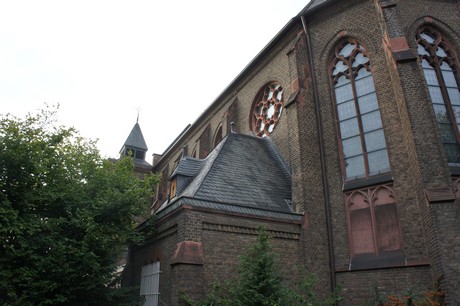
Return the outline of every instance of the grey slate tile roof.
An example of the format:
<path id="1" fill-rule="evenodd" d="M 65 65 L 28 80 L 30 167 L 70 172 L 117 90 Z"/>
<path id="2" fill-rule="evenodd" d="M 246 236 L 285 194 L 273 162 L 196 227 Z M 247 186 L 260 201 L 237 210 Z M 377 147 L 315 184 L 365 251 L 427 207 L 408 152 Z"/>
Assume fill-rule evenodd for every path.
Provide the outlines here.
<path id="1" fill-rule="evenodd" d="M 206 159 L 200 160 L 188 157 L 183 158 L 171 178 L 177 177 L 177 184 L 185 184 L 177 187 L 177 196 L 169 203 L 160 208 L 157 215 L 159 216 L 185 202 L 190 205 L 199 205 L 199 207 L 222 210 L 234 213 L 239 213 L 270 217 L 291 218 L 298 219 L 300 215 L 293 213 L 289 204 L 291 197 L 291 181 L 288 169 L 274 146 L 268 138 L 261 138 L 245 135 L 232 133 L 222 140 L 220 144 L 210 153 Z"/>
<path id="2" fill-rule="evenodd" d="M 137 122 L 136 122 L 124 144 L 124 147 L 129 147 L 143 150 L 147 151 L 148 149 L 139 125 Z"/>

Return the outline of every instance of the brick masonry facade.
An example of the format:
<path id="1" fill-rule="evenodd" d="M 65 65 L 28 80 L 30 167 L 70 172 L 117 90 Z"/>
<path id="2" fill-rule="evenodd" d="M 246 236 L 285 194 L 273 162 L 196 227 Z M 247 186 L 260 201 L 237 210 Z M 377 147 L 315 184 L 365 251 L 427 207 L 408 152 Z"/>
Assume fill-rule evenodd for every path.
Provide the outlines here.
<path id="1" fill-rule="evenodd" d="M 437 278 L 441 276 L 441 285 L 449 305 L 460 304 L 460 201 L 454 197 L 453 179 L 460 174 L 459 169 L 449 166 L 417 52 L 415 36 L 420 26 L 429 25 L 440 31 L 452 45 L 456 54 L 460 54 L 460 3 L 455 0 L 331 0 L 293 19 L 205 112 L 161 157 L 155 156 L 154 171 L 171 174 L 185 147 L 189 154 L 197 152 L 196 158 L 205 158 L 212 149 L 217 129 L 221 127 L 224 136 L 230 133 L 232 121 L 237 133 L 252 135 L 250 117 L 255 96 L 265 84 L 275 81 L 282 85 L 285 106 L 279 121 L 270 138 L 289 167 L 292 181 L 292 201 L 295 212 L 304 214 L 304 222 L 300 224 L 233 214 L 227 214 L 184 206 L 157 220 L 155 235 L 142 247 L 132 248 L 125 278 L 126 283 L 139 284 L 142 265 L 159 259 L 161 263 L 160 298 L 167 305 L 179 305 L 179 294 L 183 292 L 194 298 L 202 297 L 213 283 L 219 280 L 235 278 L 240 254 L 256 239 L 258 225 L 265 225 L 272 237 L 272 242 L 280 260 L 278 266 L 286 282 L 292 282 L 299 276 L 295 268 L 299 266 L 319 276 L 320 295 L 330 294 L 332 284 L 341 285 L 345 305 L 361 305 L 374 302 L 376 287 L 384 294 L 402 295 L 409 289 L 420 292 L 432 289 Z M 345 38 L 356 38 L 368 52 L 392 172 L 386 178 L 361 180 L 350 184 L 343 179 L 334 92 L 330 75 L 334 49 Z M 351 269 L 350 227 L 345 205 L 345 191 L 377 186 L 382 183 L 390 184 L 393 189 L 405 262 L 392 266 L 360 269 Z M 178 244 L 185 241 L 201 242 L 203 252 L 203 264 L 170 263 Z M 156 210 L 164 197 L 152 206 Z M 168 189 L 165 180 L 161 185 Z"/>

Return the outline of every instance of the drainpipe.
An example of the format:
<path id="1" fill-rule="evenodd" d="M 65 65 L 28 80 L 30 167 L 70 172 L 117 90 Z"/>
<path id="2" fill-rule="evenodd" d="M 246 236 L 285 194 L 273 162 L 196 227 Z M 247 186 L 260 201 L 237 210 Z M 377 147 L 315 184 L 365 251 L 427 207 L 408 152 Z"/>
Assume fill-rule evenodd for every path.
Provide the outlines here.
<path id="1" fill-rule="evenodd" d="M 311 45 L 310 35 L 303 14 L 300 17 L 306 38 L 306 45 L 312 82 L 314 101 L 316 109 L 316 118 L 320 149 L 320 156 L 322 176 L 322 180 L 323 194 L 325 202 L 325 211 L 327 227 L 329 257 L 331 290 L 333 292 L 336 287 L 335 266 L 335 262 L 333 244 L 333 239 L 331 222 L 330 203 L 327 175 L 326 163 L 323 134 L 321 127 L 321 121 L 320 106 L 318 90 L 314 71 L 313 56 Z"/>

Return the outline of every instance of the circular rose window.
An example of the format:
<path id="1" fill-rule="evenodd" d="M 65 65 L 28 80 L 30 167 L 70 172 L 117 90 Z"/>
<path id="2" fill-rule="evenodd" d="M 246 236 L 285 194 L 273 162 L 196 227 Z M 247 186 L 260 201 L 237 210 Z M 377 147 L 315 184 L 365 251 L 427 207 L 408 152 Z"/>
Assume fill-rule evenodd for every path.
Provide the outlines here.
<path id="1" fill-rule="evenodd" d="M 268 136 L 272 133 L 280 118 L 283 106 L 283 89 L 281 85 L 275 82 L 267 85 L 260 91 L 253 105 L 250 124 L 253 131 L 257 136 L 262 137 Z"/>

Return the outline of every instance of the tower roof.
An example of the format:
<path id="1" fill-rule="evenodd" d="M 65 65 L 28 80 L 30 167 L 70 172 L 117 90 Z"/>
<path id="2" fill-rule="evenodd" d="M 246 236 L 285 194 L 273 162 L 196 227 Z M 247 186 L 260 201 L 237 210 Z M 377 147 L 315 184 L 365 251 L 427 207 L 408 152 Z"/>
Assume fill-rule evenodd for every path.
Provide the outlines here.
<path id="1" fill-rule="evenodd" d="M 121 150 L 123 150 L 124 147 L 128 147 L 142 150 L 147 151 L 148 149 L 138 122 L 136 122 L 136 123 L 132 129 Z"/>

